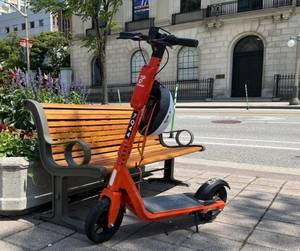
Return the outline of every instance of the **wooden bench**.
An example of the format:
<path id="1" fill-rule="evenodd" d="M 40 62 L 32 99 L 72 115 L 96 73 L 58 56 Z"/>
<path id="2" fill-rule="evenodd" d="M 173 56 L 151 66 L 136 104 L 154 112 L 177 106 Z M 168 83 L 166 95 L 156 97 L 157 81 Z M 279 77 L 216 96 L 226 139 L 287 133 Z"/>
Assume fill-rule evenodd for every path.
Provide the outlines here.
<path id="1" fill-rule="evenodd" d="M 56 223 L 65 225 L 80 231 L 83 229 L 82 223 L 67 217 L 68 200 L 67 189 L 67 177 L 78 176 L 94 177 L 104 181 L 107 180 L 117 157 L 117 153 L 120 145 L 124 137 L 132 111 L 131 107 L 108 105 L 84 105 L 62 104 L 51 104 L 41 103 L 31 100 L 26 100 L 24 105 L 33 115 L 37 131 L 39 144 L 40 158 L 43 166 L 51 174 L 53 181 L 52 214 L 48 217 Z M 203 146 L 167 146 L 163 140 L 162 136 L 153 136 L 148 137 L 145 149 L 143 165 L 145 165 L 165 160 L 163 181 L 177 183 L 173 176 L 174 164 L 174 158 L 188 154 L 204 150 Z M 143 136 L 137 134 L 134 146 L 127 165 L 128 168 L 135 168 L 140 160 L 140 155 L 138 151 L 139 146 L 143 140 Z"/>

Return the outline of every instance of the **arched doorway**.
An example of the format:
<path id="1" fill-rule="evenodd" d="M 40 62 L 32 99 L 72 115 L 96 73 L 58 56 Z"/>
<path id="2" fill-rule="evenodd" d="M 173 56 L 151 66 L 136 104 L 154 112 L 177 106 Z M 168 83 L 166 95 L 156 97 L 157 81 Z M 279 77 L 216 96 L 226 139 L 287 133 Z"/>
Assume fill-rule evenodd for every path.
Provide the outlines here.
<path id="1" fill-rule="evenodd" d="M 252 35 L 242 38 L 236 45 L 234 49 L 233 58 L 232 97 L 245 97 L 245 86 L 247 83 L 248 95 L 250 97 L 260 97 L 261 95 L 262 84 L 263 62 L 264 46 L 262 40 L 257 36 Z"/>
<path id="2" fill-rule="evenodd" d="M 91 67 L 92 73 L 91 71 L 92 77 L 92 86 L 101 86 L 101 77 L 99 63 L 98 58 L 95 57 L 92 61 L 91 63 Z"/>

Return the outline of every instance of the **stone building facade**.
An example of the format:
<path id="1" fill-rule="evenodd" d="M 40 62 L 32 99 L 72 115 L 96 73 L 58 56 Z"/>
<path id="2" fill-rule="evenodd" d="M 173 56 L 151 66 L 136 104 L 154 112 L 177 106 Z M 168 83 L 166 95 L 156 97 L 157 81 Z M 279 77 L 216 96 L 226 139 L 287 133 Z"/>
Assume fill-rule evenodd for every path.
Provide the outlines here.
<path id="1" fill-rule="evenodd" d="M 295 73 L 295 48 L 289 48 L 286 43 L 290 38 L 300 33 L 300 0 L 239 0 L 235 1 L 221 0 L 149 0 L 149 11 L 145 19 L 135 20 L 135 9 L 133 5 L 136 1 L 125 0 L 116 17 L 119 27 L 119 31 L 140 31 L 146 33 L 149 25 L 160 26 L 179 37 L 199 39 L 199 47 L 191 52 L 178 46 L 170 50 L 170 56 L 169 63 L 159 75 L 160 80 L 171 80 L 213 78 L 215 79 L 214 90 L 214 98 L 242 97 L 244 93 L 244 83 L 248 85 L 250 96 L 268 98 L 273 96 L 274 74 Z M 141 59 L 134 55 L 139 50 L 137 42 L 115 40 L 119 33 L 115 32 L 109 38 L 107 49 L 107 73 L 109 85 L 132 83 L 134 78 L 135 70 L 139 66 Z M 76 17 L 72 17 L 74 40 L 71 53 L 71 62 L 76 78 L 80 78 L 82 82 L 89 86 L 97 85 L 97 66 L 95 62 L 95 55 L 82 48 L 79 38 L 91 28 L 90 22 L 83 23 Z M 147 58 L 150 56 L 150 47 L 146 44 L 141 44 Z"/>

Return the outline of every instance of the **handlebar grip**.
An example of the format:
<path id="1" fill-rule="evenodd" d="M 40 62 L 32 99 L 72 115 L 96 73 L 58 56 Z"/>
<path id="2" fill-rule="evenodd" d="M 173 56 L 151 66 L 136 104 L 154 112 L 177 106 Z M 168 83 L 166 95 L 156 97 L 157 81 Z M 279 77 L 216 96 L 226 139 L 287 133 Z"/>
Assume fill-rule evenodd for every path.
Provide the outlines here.
<path id="1" fill-rule="evenodd" d="M 170 36 L 168 36 L 167 42 L 171 44 L 172 45 L 178 45 L 190 47 L 198 47 L 199 41 L 194 39 L 179 38 L 172 35 Z"/>
<path id="2" fill-rule="evenodd" d="M 138 33 L 124 32 L 120 32 L 119 35 L 120 36 L 116 39 L 131 39 L 137 36 L 140 36 L 141 34 L 142 33 Z"/>

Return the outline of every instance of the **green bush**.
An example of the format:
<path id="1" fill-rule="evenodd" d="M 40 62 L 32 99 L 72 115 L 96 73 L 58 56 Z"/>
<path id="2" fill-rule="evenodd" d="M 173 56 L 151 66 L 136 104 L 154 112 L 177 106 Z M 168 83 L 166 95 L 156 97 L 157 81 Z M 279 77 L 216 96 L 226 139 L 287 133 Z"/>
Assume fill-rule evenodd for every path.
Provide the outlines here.
<path id="1" fill-rule="evenodd" d="M 30 160 L 37 159 L 38 151 L 38 147 L 36 137 L 34 122 L 31 113 L 25 109 L 23 104 L 26 99 L 34 99 L 43 103 L 66 103 L 79 104 L 85 102 L 86 94 L 84 88 L 78 85 L 71 84 L 67 85 L 62 85 L 57 81 L 53 79 L 49 75 L 46 79 L 40 72 L 37 78 L 32 77 L 32 81 L 30 85 L 26 84 L 25 75 L 22 71 L 17 70 L 11 86 L 0 86 L 0 157 L 7 156 L 15 156 L 24 157 Z"/>
<path id="2" fill-rule="evenodd" d="M 24 133 L 22 130 L 18 130 L 12 131 L 6 130 L 1 132 L 0 133 L 0 157 L 24 157 L 29 160 L 32 161 L 38 160 L 39 156 L 38 157 L 38 153 L 36 150 L 38 149 L 37 144 L 36 138 L 33 137 L 28 135 L 24 135 Z"/>

